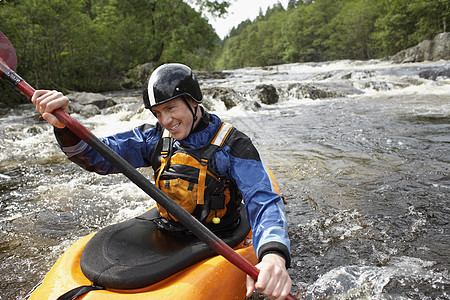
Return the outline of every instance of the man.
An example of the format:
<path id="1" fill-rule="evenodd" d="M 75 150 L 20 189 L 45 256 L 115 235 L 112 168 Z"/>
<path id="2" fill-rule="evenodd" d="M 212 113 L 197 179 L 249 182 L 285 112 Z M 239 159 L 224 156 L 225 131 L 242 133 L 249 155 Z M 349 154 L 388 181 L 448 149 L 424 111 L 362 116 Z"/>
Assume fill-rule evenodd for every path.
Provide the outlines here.
<path id="1" fill-rule="evenodd" d="M 243 199 L 247 217 L 253 230 L 253 242 L 259 261 L 256 267 L 260 270 L 257 283 L 247 275 L 247 296 L 251 296 L 255 289 L 273 299 L 283 299 L 289 294 L 292 283 L 286 269 L 290 263 L 290 245 L 287 233 L 287 225 L 283 203 L 271 174 L 260 158 L 259 154 L 248 137 L 230 125 L 222 122 L 218 116 L 210 114 L 201 107 L 202 95 L 199 85 L 191 69 L 182 64 L 167 64 L 159 67 L 152 74 L 144 93 L 144 105 L 154 114 L 158 121 L 156 126 L 144 125 L 129 131 L 103 138 L 102 141 L 136 168 L 153 166 L 156 185 L 214 232 L 220 232 L 236 225 L 238 213 Z M 45 120 L 54 126 L 56 138 L 62 149 L 70 159 L 88 170 L 104 174 L 110 174 L 118 171 L 62 124 L 52 113 L 56 109 L 61 109 L 68 113 L 69 100 L 59 92 L 39 90 L 32 96 L 32 101 Z M 178 223 L 163 207 L 157 207 L 162 217 L 172 224 Z"/>

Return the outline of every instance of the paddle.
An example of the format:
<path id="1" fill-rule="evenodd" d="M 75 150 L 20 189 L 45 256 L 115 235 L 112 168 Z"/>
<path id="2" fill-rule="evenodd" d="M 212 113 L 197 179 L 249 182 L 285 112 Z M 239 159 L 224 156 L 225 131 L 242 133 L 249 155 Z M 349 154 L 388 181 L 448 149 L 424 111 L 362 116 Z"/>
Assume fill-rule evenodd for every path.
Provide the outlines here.
<path id="1" fill-rule="evenodd" d="M 226 258 L 226 259 L 256 280 L 259 274 L 259 270 L 225 243 L 200 222 L 154 185 L 144 176 L 120 156 L 109 148 L 87 129 L 63 111 L 61 110 L 56 110 L 52 113 L 73 132 L 113 165 L 128 178 L 163 207 L 195 235 L 217 253 Z M 18 89 L 31 99 L 35 90 L 14 71 L 17 65 L 15 50 L 7 38 L 0 31 L 0 74 L 2 78 L 7 80 L 14 84 Z M 296 299 L 290 294 L 287 299 Z M 10 62 L 12 69 L 8 66 Z"/>

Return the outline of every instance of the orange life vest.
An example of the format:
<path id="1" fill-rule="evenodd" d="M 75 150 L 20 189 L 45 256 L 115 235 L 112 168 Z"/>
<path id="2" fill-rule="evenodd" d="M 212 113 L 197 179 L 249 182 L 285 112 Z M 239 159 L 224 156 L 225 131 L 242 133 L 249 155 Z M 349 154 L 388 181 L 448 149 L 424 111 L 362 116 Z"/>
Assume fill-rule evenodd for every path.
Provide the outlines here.
<path id="1" fill-rule="evenodd" d="M 218 224 L 222 218 L 232 214 L 238 216 L 237 208 L 241 200 L 240 194 L 237 189 L 234 183 L 225 178 L 221 178 L 211 167 L 209 163 L 214 154 L 225 145 L 228 137 L 234 129 L 232 125 L 223 122 L 222 125 L 216 132 L 214 136 L 205 147 L 197 149 L 192 149 L 179 146 L 175 151 L 173 146 L 175 141 L 168 131 L 163 129 L 161 136 L 152 159 L 152 166 L 154 170 L 155 185 L 200 221 L 204 223 L 213 223 Z M 174 221 L 178 221 L 161 206 L 157 204 L 158 209 L 162 217 Z"/>

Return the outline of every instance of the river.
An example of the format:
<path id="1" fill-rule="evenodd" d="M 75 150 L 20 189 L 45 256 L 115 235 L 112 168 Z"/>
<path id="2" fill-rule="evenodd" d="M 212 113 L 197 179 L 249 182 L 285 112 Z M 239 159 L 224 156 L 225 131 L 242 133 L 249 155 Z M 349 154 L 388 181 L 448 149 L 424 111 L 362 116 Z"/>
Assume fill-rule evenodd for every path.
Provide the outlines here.
<path id="1" fill-rule="evenodd" d="M 211 109 L 251 137 L 266 163 L 275 174 L 285 199 L 292 253 L 292 267 L 289 271 L 294 283 L 292 292 L 305 299 L 450 299 L 450 192 L 450 78 L 443 76 L 429 76 L 450 68 L 450 62 L 446 61 L 405 64 L 391 64 L 384 60 L 293 64 L 262 68 L 249 68 L 225 72 L 224 78 L 202 80 L 203 88 L 231 88 L 239 97 L 238 105 L 227 110 L 222 103 L 214 102 Z M 147 209 L 154 202 L 122 175 L 102 176 L 86 172 L 66 159 L 57 146 L 51 128 L 40 119 L 31 104 L 15 108 L 0 108 L 0 299 L 20 299 L 44 276 L 62 253 L 79 238 L 105 226 L 131 218 Z M 127 93 L 111 93 L 107 95 L 121 104 L 90 118 L 73 113 L 76 119 L 99 136 L 131 128 L 146 122 L 154 123 L 155 119 L 147 112 L 138 109 L 141 101 L 138 90 Z M 280 98 L 277 104 L 267 105 L 259 102 L 255 89 L 260 84 L 274 85 Z M 152 175 L 151 170 L 140 170 L 148 176 Z"/>

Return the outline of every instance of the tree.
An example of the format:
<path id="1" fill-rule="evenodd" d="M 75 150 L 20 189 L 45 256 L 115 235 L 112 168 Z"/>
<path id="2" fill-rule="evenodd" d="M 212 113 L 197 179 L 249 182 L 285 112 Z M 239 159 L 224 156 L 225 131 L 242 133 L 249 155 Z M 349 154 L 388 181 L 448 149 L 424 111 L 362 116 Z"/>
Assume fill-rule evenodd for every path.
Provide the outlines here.
<path id="1" fill-rule="evenodd" d="M 200 7 L 200 11 L 206 11 L 206 12 L 211 14 L 214 16 L 224 16 L 227 12 L 227 10 L 231 3 L 228 1 L 223 0 L 221 1 L 198 0 L 191 0 L 187 2 L 189 3 L 193 3 Z"/>
<path id="2" fill-rule="evenodd" d="M 327 39 L 337 30 L 331 24 L 332 20 L 341 10 L 343 0 L 336 1 L 332 0 L 322 0 L 309 3 L 304 2 L 296 8 L 287 11 L 288 15 L 283 17 L 284 23 L 282 27 L 282 32 L 285 48 L 283 56 L 285 62 L 302 61 L 319 61 L 333 57 L 333 53 L 327 44 Z"/>
<path id="3" fill-rule="evenodd" d="M 376 31 L 374 36 L 381 46 L 383 55 L 390 55 L 413 45 L 415 41 L 411 40 L 412 34 L 414 33 L 415 29 L 414 21 L 412 17 L 408 12 L 408 7 L 407 2 L 400 0 L 385 0 L 381 3 L 385 8 L 385 13 L 379 16 L 378 17 L 375 22 Z"/>
<path id="4" fill-rule="evenodd" d="M 95 91 L 102 91 L 120 88 L 120 81 L 125 72 L 139 64 L 150 62 L 159 64 L 170 61 L 175 61 L 189 64 L 193 68 L 210 68 L 209 59 L 219 38 L 205 18 L 182 0 L 129 0 L 125 1 L 113 0 L 22 0 L 8 1 L 1 1 L 0 18 L 3 32 L 8 36 L 15 46 L 20 64 L 18 72 L 37 88 L 44 88 Z M 209 1 L 203 0 L 195 2 L 205 5 L 211 11 L 222 13 L 227 6 L 228 1 Z"/>
<path id="5" fill-rule="evenodd" d="M 413 0 L 408 4 L 407 11 L 415 21 L 415 27 L 416 29 L 413 35 L 415 41 L 419 42 L 425 39 L 432 39 L 436 34 L 447 31 L 447 23 L 450 17 L 450 8 L 449 10 L 450 1 L 446 0 Z"/>
<path id="6" fill-rule="evenodd" d="M 244 29 L 248 26 L 252 24 L 252 20 L 251 22 L 250 19 L 246 19 L 246 20 L 241 22 L 236 28 L 234 27 L 231 29 L 229 34 L 228 37 L 236 36 L 242 33 Z"/>
<path id="7" fill-rule="evenodd" d="M 351 59 L 368 59 L 377 57 L 378 48 L 372 36 L 375 30 L 375 20 L 380 14 L 382 8 L 376 1 L 366 0 L 355 0 L 351 1 L 346 1 L 339 13 L 333 19 L 328 26 L 334 29 L 324 44 L 326 46 L 325 55 L 326 59 L 334 59 L 343 57 Z"/>
<path id="8" fill-rule="evenodd" d="M 292 9 L 297 7 L 298 0 L 289 0 L 287 7 L 288 11 L 290 9 Z"/>

